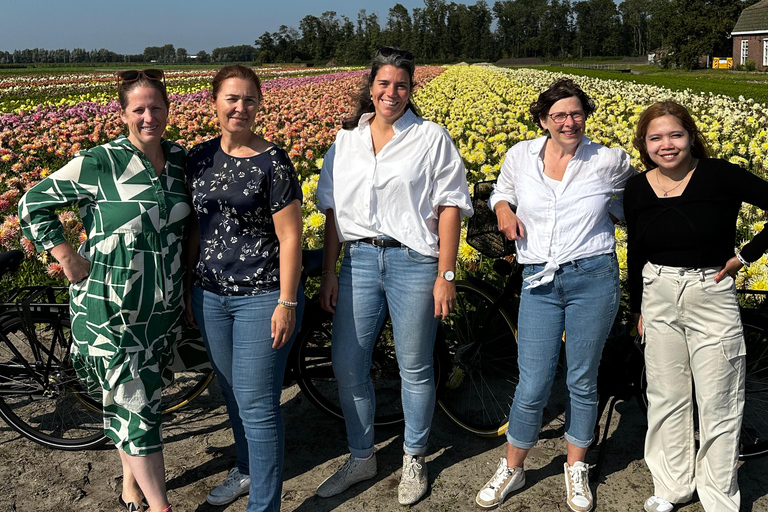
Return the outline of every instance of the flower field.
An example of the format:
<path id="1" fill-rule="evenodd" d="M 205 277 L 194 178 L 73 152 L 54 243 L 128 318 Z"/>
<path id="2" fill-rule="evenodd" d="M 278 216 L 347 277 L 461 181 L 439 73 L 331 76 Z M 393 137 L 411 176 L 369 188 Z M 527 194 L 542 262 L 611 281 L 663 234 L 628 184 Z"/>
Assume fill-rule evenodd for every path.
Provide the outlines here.
<path id="1" fill-rule="evenodd" d="M 0 79 L 0 174 L 0 250 L 22 247 L 30 257 L 20 281 L 31 282 L 60 277 L 60 268 L 44 254 L 36 254 L 30 244 L 20 238 L 16 208 L 21 193 L 71 158 L 78 150 L 106 142 L 122 132 L 114 90 L 114 77 L 109 74 L 20 77 Z M 528 106 L 559 74 L 529 69 L 509 70 L 487 66 L 419 67 L 415 100 L 425 117 L 447 127 L 466 164 L 470 182 L 496 178 L 507 149 L 517 142 L 540 135 L 538 128 L 529 120 Z M 262 74 L 265 99 L 256 122 L 256 131 L 288 151 L 301 176 L 304 195 L 305 243 L 309 248 L 321 246 L 324 216 L 315 209 L 315 190 L 322 157 L 334 139 L 342 119 L 351 113 L 353 100 L 365 70 L 331 70 L 308 76 L 287 76 L 297 71 L 276 69 Z M 766 179 L 768 172 L 768 106 L 748 100 L 739 101 L 719 95 L 672 91 L 652 86 L 582 77 L 573 77 L 598 102 L 597 112 L 587 121 L 587 133 L 593 140 L 629 151 L 635 166 L 642 169 L 637 152 L 630 146 L 634 127 L 641 110 L 654 101 L 671 98 L 689 107 L 717 156 L 735 162 Z M 208 85 L 215 69 L 190 72 L 170 72 L 167 81 L 173 104 L 166 137 L 188 147 L 218 134 L 217 121 L 211 107 Z M 763 229 L 768 216 L 762 211 L 744 207 L 739 220 L 739 246 Z M 739 275 L 738 286 L 768 290 L 768 257 L 764 257 Z M 489 267 L 480 255 L 462 240 L 459 258 L 462 269 L 483 274 Z M 62 212 L 62 219 L 72 243 L 83 237 L 82 226 L 74 212 Z M 626 268 L 625 232 L 617 226 L 620 262 Z"/>

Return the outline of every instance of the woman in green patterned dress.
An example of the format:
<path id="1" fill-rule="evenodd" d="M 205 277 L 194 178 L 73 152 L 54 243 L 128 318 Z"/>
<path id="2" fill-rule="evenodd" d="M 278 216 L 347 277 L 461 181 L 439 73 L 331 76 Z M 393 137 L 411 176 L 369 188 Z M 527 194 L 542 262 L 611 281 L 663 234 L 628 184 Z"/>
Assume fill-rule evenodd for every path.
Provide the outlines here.
<path id="1" fill-rule="evenodd" d="M 118 92 L 121 116 L 130 133 L 109 143 L 79 153 L 73 160 L 29 190 L 18 205 L 24 235 L 35 243 L 38 250 L 48 250 L 60 262 L 70 283 L 71 330 L 74 341 L 71 356 L 79 375 L 91 392 L 102 396 L 105 434 L 118 446 L 124 477 L 120 502 L 128 510 L 171 511 L 166 492 L 162 447 L 160 401 L 164 374 L 183 326 L 183 268 L 181 252 L 184 226 L 191 211 L 184 178 L 185 149 L 162 138 L 167 123 L 169 103 L 161 70 L 132 71 L 118 73 Z M 76 251 L 66 242 L 56 211 L 62 207 L 77 204 L 89 239 Z"/>

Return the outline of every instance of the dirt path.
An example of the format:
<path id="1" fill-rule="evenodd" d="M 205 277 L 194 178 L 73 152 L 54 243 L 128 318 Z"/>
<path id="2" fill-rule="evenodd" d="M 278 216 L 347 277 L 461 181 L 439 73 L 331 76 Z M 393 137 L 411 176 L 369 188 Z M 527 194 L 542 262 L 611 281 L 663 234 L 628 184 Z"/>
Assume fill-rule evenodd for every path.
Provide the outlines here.
<path id="1" fill-rule="evenodd" d="M 286 433 L 286 460 L 282 510 L 303 512 L 408 510 L 397 503 L 396 490 L 401 462 L 402 427 L 380 428 L 376 434 L 379 475 L 371 482 L 358 484 L 340 496 L 322 500 L 313 494 L 317 485 L 343 462 L 347 452 L 343 425 L 318 412 L 293 386 L 283 392 Z M 28 441 L 0 423 L 0 512 L 66 511 L 120 512 L 116 499 L 120 483 L 120 468 L 113 448 L 88 452 L 53 452 Z M 236 458 L 227 418 L 218 389 L 213 389 L 191 404 L 186 410 L 169 418 L 165 430 L 168 489 L 175 512 L 243 512 L 247 506 L 245 496 L 225 508 L 206 505 L 205 494 L 222 480 Z M 452 424 L 440 410 L 436 412 L 428 455 L 431 489 L 427 497 L 411 508 L 415 511 L 479 511 L 473 496 L 492 474 L 503 451 L 504 438 L 483 439 L 471 436 Z M 596 512 L 642 511 L 642 501 L 652 493 L 652 480 L 642 460 L 644 421 L 635 402 L 620 403 L 614 418 L 600 481 L 591 487 L 596 494 Z M 561 411 L 561 403 L 548 408 L 541 440 L 527 460 L 527 485 L 521 492 L 508 499 L 499 511 L 565 512 L 562 468 L 565 450 L 562 417 L 553 417 L 552 411 Z M 739 472 L 744 512 L 768 512 L 768 458 L 745 463 Z M 678 509 L 683 512 L 703 512 L 698 502 Z M 597 452 L 589 453 L 589 462 L 596 462 Z"/>

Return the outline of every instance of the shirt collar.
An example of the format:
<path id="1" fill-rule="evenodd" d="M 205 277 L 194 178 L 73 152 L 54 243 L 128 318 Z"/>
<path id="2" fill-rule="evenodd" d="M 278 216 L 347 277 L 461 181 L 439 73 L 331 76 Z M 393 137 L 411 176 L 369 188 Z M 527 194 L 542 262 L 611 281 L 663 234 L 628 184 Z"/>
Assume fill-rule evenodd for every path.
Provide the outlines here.
<path id="1" fill-rule="evenodd" d="M 541 152 L 546 142 L 549 139 L 550 135 L 546 135 L 533 140 L 529 146 L 529 151 L 533 154 L 537 154 Z M 587 136 L 583 136 L 580 142 L 578 147 L 587 146 L 593 142 Z"/>
<path id="2" fill-rule="evenodd" d="M 393 127 L 395 134 L 397 134 L 405 130 L 412 125 L 417 123 L 419 117 L 409 108 L 406 109 L 402 116 L 394 122 Z M 358 127 L 361 129 L 370 124 L 371 119 L 375 116 L 375 113 L 364 113 L 358 122 Z"/>
<path id="3" fill-rule="evenodd" d="M 125 135 L 120 135 L 118 138 L 113 140 L 112 144 L 120 147 L 130 151 L 137 154 L 144 155 L 137 147 L 133 145 Z M 170 143 L 165 139 L 161 139 L 161 146 L 166 159 L 167 160 L 170 149 Z"/>

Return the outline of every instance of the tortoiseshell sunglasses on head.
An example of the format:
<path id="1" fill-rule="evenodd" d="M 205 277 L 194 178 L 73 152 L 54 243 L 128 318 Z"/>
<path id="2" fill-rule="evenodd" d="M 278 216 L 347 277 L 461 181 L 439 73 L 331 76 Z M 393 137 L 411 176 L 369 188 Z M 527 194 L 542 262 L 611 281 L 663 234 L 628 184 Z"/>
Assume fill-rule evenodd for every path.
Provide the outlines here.
<path id="1" fill-rule="evenodd" d="M 162 81 L 165 86 L 165 76 L 163 70 L 159 69 L 146 69 L 144 70 L 130 70 L 122 71 L 117 73 L 117 80 L 118 90 L 121 81 L 127 83 L 135 82 L 144 76 L 147 80 Z"/>

